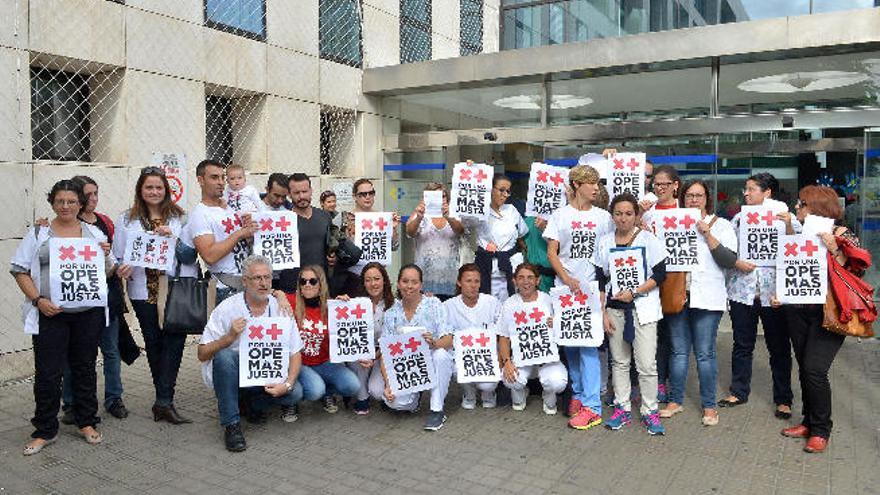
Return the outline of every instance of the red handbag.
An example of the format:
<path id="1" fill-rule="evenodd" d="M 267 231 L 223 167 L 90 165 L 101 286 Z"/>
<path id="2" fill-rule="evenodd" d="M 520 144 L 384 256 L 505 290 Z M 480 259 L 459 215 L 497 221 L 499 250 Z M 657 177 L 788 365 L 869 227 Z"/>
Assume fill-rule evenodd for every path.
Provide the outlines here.
<path id="1" fill-rule="evenodd" d="M 862 280 L 837 262 L 836 257 L 829 252 L 827 256 L 828 262 L 829 290 L 824 309 L 823 327 L 828 330 L 843 335 L 867 338 L 875 336 L 871 325 L 877 319 L 878 313 L 874 300 L 874 288 Z M 868 251 L 857 247 L 848 239 L 838 236 L 836 238 L 839 247 L 848 258 L 847 264 L 850 268 L 861 272 L 871 265 L 871 256 Z"/>

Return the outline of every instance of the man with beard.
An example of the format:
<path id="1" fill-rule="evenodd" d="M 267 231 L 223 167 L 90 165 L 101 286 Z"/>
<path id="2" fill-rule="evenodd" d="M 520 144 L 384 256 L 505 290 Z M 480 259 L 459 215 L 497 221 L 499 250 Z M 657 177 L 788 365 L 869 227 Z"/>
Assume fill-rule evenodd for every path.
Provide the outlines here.
<path id="1" fill-rule="evenodd" d="M 289 195 L 292 205 L 292 211 L 296 213 L 298 218 L 297 224 L 299 237 L 300 266 L 317 265 L 321 267 L 326 271 L 328 269 L 327 262 L 328 248 L 330 244 L 330 230 L 331 218 L 325 211 L 312 207 L 312 191 L 310 179 L 305 173 L 294 173 L 289 178 L 288 183 Z M 288 293 L 295 293 L 299 272 L 298 268 L 281 271 L 279 283 L 279 288 Z"/>

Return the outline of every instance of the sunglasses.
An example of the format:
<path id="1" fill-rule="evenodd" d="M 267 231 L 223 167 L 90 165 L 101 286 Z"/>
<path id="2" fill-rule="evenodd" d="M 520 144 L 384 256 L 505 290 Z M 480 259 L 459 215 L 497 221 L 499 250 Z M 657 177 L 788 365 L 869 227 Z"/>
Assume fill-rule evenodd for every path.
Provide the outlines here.
<path id="1" fill-rule="evenodd" d="M 164 176 L 166 172 L 162 169 L 158 167 L 152 166 L 147 166 L 149 167 L 144 167 L 141 171 L 140 175 L 157 174 Z"/>
<path id="2" fill-rule="evenodd" d="M 311 285 L 316 287 L 319 283 L 319 282 L 318 278 L 312 277 L 314 278 L 300 278 L 299 282 L 301 286 Z"/>
<path id="3" fill-rule="evenodd" d="M 363 198 L 375 196 L 376 192 L 375 190 L 372 190 L 368 191 L 359 192 L 355 195 L 358 197 Z"/>

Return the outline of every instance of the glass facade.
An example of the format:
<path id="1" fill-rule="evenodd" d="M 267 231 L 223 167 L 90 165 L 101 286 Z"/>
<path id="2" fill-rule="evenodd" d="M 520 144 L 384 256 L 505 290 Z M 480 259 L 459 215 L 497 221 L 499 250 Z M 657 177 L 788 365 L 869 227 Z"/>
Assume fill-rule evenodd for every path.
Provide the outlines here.
<path id="1" fill-rule="evenodd" d="M 501 49 L 514 49 L 629 35 L 641 33 L 745 21 L 879 6 L 877 0 L 534 0 L 502 0 L 502 20 Z"/>
<path id="2" fill-rule="evenodd" d="M 319 49 L 321 58 L 358 68 L 362 67 L 363 60 L 362 39 L 361 0 L 321 0 L 319 8 Z"/>
<path id="3" fill-rule="evenodd" d="M 400 0 L 400 64 L 431 60 L 432 56 L 432 35 L 431 31 L 432 17 L 431 0 Z"/>
<path id="4" fill-rule="evenodd" d="M 460 0 L 460 56 L 466 56 L 483 52 L 483 4 L 482 0 Z"/>
<path id="5" fill-rule="evenodd" d="M 205 0 L 205 24 L 210 27 L 235 34 L 265 41 L 266 35 L 266 9 L 265 0 Z"/>

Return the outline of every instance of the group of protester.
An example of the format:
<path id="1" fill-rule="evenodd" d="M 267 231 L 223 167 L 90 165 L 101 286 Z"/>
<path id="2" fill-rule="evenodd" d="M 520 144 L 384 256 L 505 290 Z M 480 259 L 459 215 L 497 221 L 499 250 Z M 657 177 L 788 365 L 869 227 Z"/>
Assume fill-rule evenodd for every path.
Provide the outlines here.
<path id="1" fill-rule="evenodd" d="M 201 334 L 197 352 L 205 382 L 215 392 L 227 449 L 240 452 L 246 448 L 240 416 L 257 423 L 266 421 L 271 407 L 279 405 L 283 422 L 297 421 L 299 400 L 320 401 L 327 412 L 338 412 L 338 396 L 359 416 L 370 413 L 372 399 L 393 410 L 417 413 L 421 406 L 421 393 L 394 393 L 381 356 L 346 364 L 330 362 L 328 343 L 328 300 L 367 296 L 373 305 L 376 339 L 413 327 L 424 327 L 436 372 L 425 429 L 438 431 L 446 421 L 446 399 L 455 369 L 454 332 L 476 326 L 496 333 L 502 384 L 509 389 L 513 411 L 525 410 L 530 378 L 539 380 L 545 414 L 557 414 L 557 398 L 570 386 L 571 398 L 565 406 L 569 426 L 582 431 L 603 423 L 603 392 L 611 369 L 610 413 L 604 423 L 615 431 L 633 422 L 632 404 L 639 401 L 641 422 L 651 435 L 666 433 L 662 420 L 682 413 L 691 352 L 695 355 L 703 426 L 718 425 L 718 407 L 736 407 L 749 401 L 753 354 L 760 317 L 770 358 L 777 418 L 792 417 L 791 351 L 797 360 L 803 401 L 803 421 L 782 431 L 784 436 L 807 438 L 806 451 L 823 452 L 831 432 L 831 392 L 827 373 L 844 337 L 822 329 L 822 305 L 780 305 L 775 295 L 775 268 L 755 266 L 737 258 L 739 214 L 729 221 L 714 214 L 712 188 L 700 179 L 684 183 L 670 165 L 648 169 L 655 201 L 641 201 L 626 192 L 609 200 L 596 168 L 578 164 L 569 173 L 568 203 L 546 218 L 524 218 L 510 202 L 512 182 L 500 173 L 493 177 L 489 215 L 480 222 L 450 217 L 448 192 L 442 184 L 429 184 L 426 189 L 443 191 L 442 216 L 428 217 L 421 202 L 399 232 L 400 217 L 394 213 L 392 250 L 400 248 L 399 234 L 415 240 L 415 262 L 398 270 L 394 295 L 390 276 L 383 264 L 360 261 L 352 245 L 355 213 L 374 211 L 376 189 L 367 178 L 353 184 L 354 211 L 336 212 L 336 197 L 330 190 L 320 195 L 321 208 L 313 207 L 311 182 L 305 174 L 270 174 L 263 194 L 247 184 L 243 167 L 204 160 L 196 168 L 202 199 L 188 214 L 172 201 L 169 182 L 160 168 L 144 167 L 137 181 L 131 207 L 114 222 L 96 211 L 99 186 L 86 176 L 57 182 L 47 196 L 55 216 L 29 230 L 12 260 L 11 271 L 25 298 L 25 328 L 33 337 L 35 364 L 33 434 L 23 453 L 32 456 L 58 438 L 63 383 L 66 411 L 62 421 L 76 425 L 87 443 L 100 443 L 96 380 L 97 348 L 104 356 L 105 408 L 113 417 L 126 418 L 119 354 L 127 295 L 142 332 L 155 392 L 153 420 L 179 424 L 191 422 L 176 410 L 173 397 L 187 334 L 162 331 L 159 318 L 161 271 L 126 265 L 123 255 L 127 235 L 149 232 L 178 239 L 172 271 L 188 278 L 199 274 L 199 258 L 217 281 L 216 306 Z M 559 362 L 519 367 L 510 354 L 512 330 L 503 317 L 530 303 L 552 318 L 553 306 L 546 291 L 555 284 L 577 294 L 594 281 L 600 287 L 606 346 L 563 348 Z M 50 299 L 49 239 L 88 238 L 97 240 L 105 251 L 108 306 L 64 309 Z M 292 316 L 298 330 L 289 337 L 289 372 L 285 380 L 262 387 L 240 387 L 238 349 L 248 317 Z M 665 247 L 656 234 L 654 218 L 666 208 L 698 208 L 700 272 L 685 277 L 683 310 L 668 315 L 661 308 L 660 287 L 668 278 Z M 301 269 L 273 270 L 269 259 L 249 253 L 257 227 L 253 212 L 291 210 L 296 214 Z M 794 215 L 786 207 L 777 214 L 789 233 L 797 232 L 809 213 L 843 221 L 836 193 L 828 187 L 808 186 L 800 190 Z M 648 267 L 644 284 L 614 292 L 608 253 L 623 247 L 642 247 Z M 728 395 L 717 401 L 716 333 L 724 311 L 729 311 L 733 327 L 732 377 Z M 461 408 L 497 407 L 499 382 L 462 384 Z M 779 183 L 771 174 L 761 173 L 747 179 L 743 192 L 745 204 L 759 205 L 779 194 Z M 852 232 L 840 225 L 819 238 L 843 266 L 849 266 L 840 239 L 859 244 Z M 474 260 L 462 264 L 461 243 L 472 232 L 477 240 Z"/>

